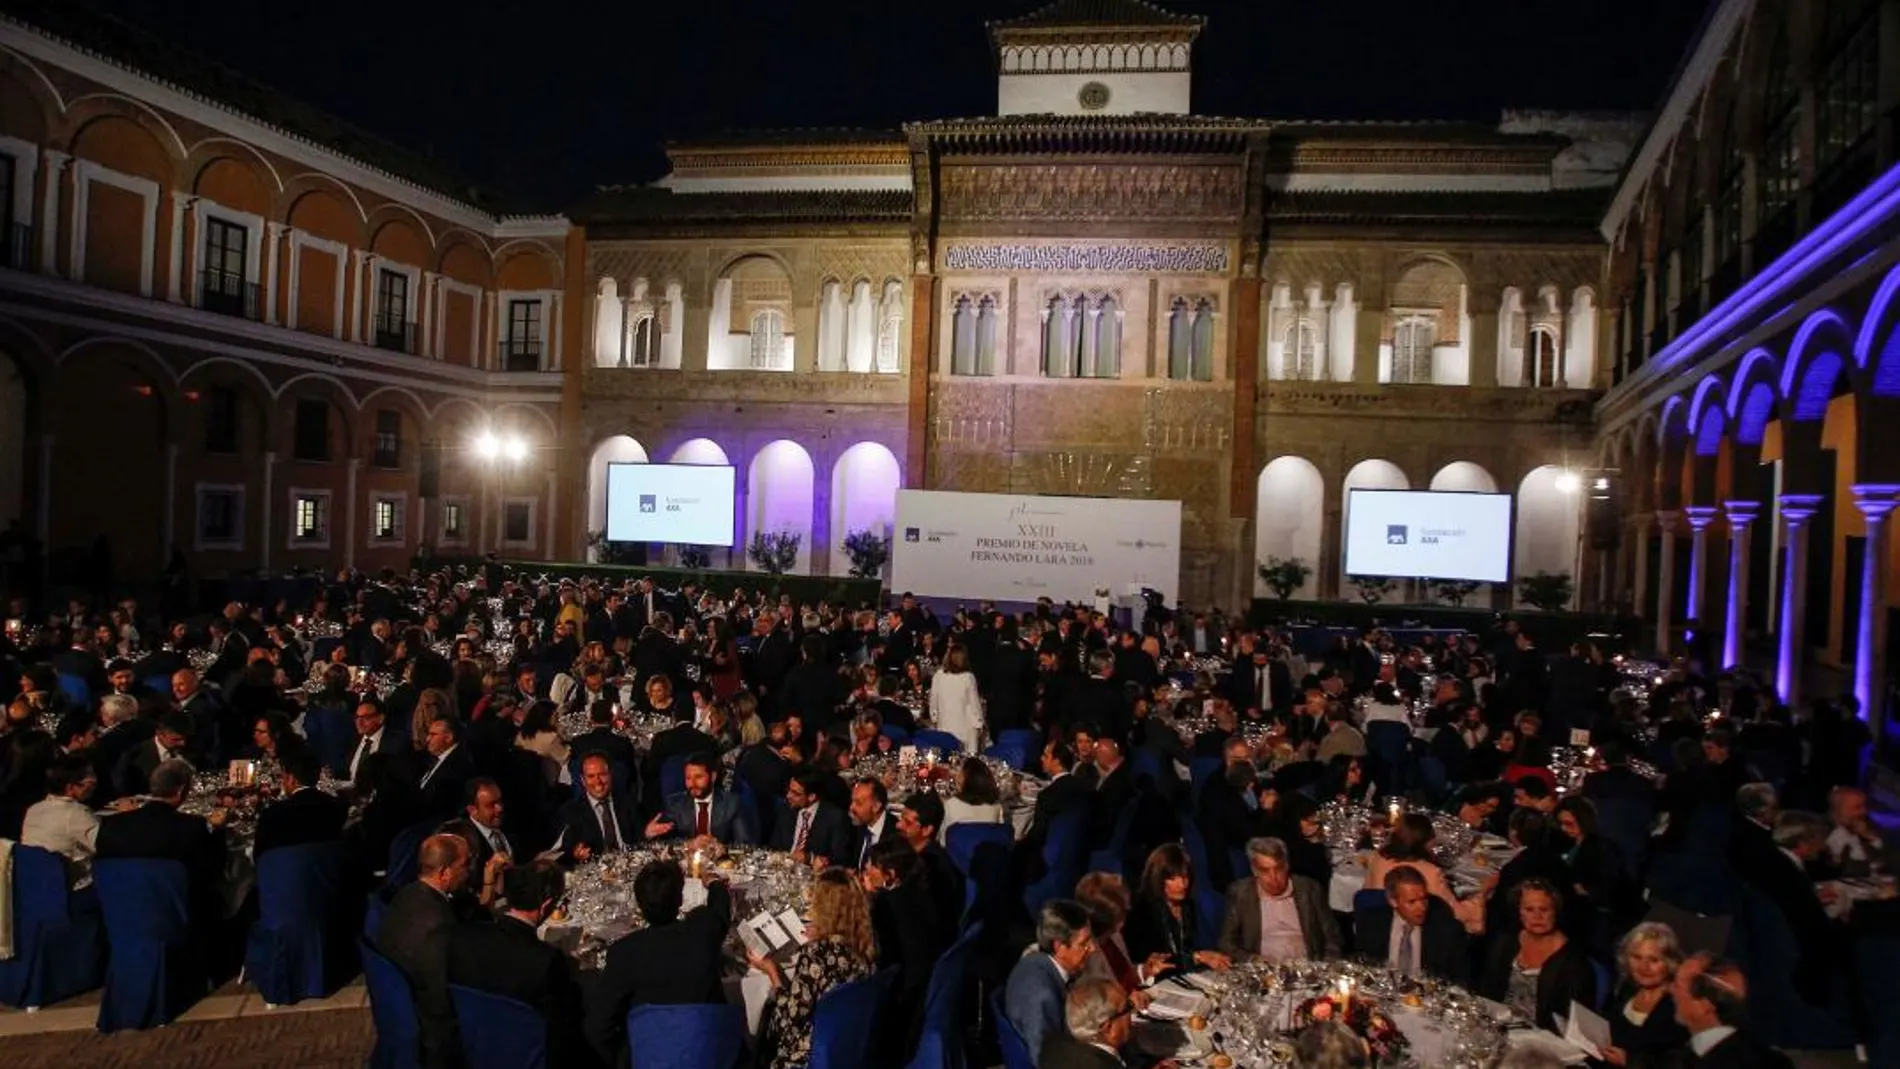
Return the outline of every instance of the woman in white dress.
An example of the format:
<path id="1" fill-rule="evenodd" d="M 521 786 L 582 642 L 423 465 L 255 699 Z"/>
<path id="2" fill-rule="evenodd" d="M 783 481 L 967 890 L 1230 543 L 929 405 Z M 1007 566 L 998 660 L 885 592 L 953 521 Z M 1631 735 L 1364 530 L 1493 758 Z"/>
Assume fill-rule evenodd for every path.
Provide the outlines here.
<path id="1" fill-rule="evenodd" d="M 930 715 L 937 729 L 953 734 L 960 740 L 964 754 L 976 755 L 981 749 L 980 738 L 984 724 L 982 707 L 974 674 L 970 671 L 968 651 L 959 645 L 951 648 L 941 667 L 931 678 L 929 697 Z"/>

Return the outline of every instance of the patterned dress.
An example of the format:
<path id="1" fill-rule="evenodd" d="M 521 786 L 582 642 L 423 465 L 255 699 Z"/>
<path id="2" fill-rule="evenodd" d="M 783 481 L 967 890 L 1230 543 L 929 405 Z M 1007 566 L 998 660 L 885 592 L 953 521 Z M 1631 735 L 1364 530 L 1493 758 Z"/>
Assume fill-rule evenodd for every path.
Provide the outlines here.
<path id="1" fill-rule="evenodd" d="M 770 1069 L 792 1069 L 808 1064 L 811 1054 L 813 1019 L 816 1001 L 838 985 L 871 975 L 874 967 L 854 950 L 836 939 L 828 937 L 800 947 L 781 968 L 782 981 L 770 1011 L 770 1034 L 775 1037 L 775 1047 Z"/>

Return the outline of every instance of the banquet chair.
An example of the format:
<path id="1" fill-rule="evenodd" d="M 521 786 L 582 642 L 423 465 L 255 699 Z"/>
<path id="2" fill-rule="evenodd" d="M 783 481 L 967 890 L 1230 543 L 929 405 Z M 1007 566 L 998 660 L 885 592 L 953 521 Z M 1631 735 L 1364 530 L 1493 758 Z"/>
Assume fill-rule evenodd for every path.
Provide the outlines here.
<path id="1" fill-rule="evenodd" d="M 1081 806 L 1054 819 L 1049 826 L 1046 839 L 1042 845 L 1043 877 L 1024 887 L 1022 894 L 1023 907 L 1031 917 L 1036 916 L 1044 904 L 1051 899 L 1068 895 L 1082 875 L 1080 870 L 1084 859 L 1085 835 L 1089 813 L 1089 806 Z"/>
<path id="2" fill-rule="evenodd" d="M 1003 996 L 1004 991 L 1000 986 L 993 991 L 989 1001 L 991 1013 L 995 1026 L 1004 1069 L 1037 1069 L 1037 1060 L 1029 1052 L 1026 1041 L 1006 1015 Z"/>
<path id="3" fill-rule="evenodd" d="M 207 993 L 209 982 L 204 953 L 191 932 L 187 872 L 182 862 L 164 859 L 112 858 L 95 860 L 94 879 L 104 917 L 106 937 L 109 947 L 104 989 L 97 1020 L 99 1032 L 155 1027 L 169 1023 Z"/>
<path id="4" fill-rule="evenodd" d="M 1018 772 L 1028 771 L 1026 766 L 1027 756 L 1025 751 L 1018 745 L 1003 743 L 996 743 L 985 749 L 983 755 L 1003 762 Z"/>
<path id="5" fill-rule="evenodd" d="M 969 851 L 965 864 L 966 885 L 965 923 L 982 923 L 991 931 L 1000 931 L 1021 917 L 1022 902 L 1015 892 L 1012 849 L 1014 840 L 1006 825 L 977 825 L 953 825 L 952 832 L 958 827 L 1003 828 L 1005 833 L 981 838 Z"/>
<path id="6" fill-rule="evenodd" d="M 340 842 L 274 848 L 257 859 L 256 895 L 260 914 L 250 930 L 245 957 L 245 973 L 268 1007 L 327 997 L 341 987 L 349 970 L 342 966 L 347 955 L 339 945 L 341 888 L 348 855 Z"/>
<path id="7" fill-rule="evenodd" d="M 1650 829 L 1654 822 L 1654 805 L 1647 800 L 1635 797 L 1607 797 L 1595 800 L 1599 834 L 1616 847 L 1626 873 L 1633 879 L 1640 879 L 1647 860 L 1651 842 Z"/>
<path id="8" fill-rule="evenodd" d="M 89 682 L 82 676 L 70 673 L 60 672 L 57 676 L 58 689 L 71 703 L 82 708 L 90 707 L 92 698 Z"/>
<path id="9" fill-rule="evenodd" d="M 1360 890 L 1354 894 L 1352 902 L 1355 915 L 1366 912 L 1386 908 L 1388 904 L 1386 892 L 1381 888 L 1368 887 Z"/>
<path id="10" fill-rule="evenodd" d="M 414 881 L 419 874 L 419 853 L 422 843 L 437 826 L 437 821 L 425 820 L 404 828 L 395 835 L 391 842 L 383 884 L 388 887 L 398 887 Z"/>
<path id="11" fill-rule="evenodd" d="M 1428 753 L 1419 755 L 1414 766 L 1415 786 L 1426 794 L 1428 801 L 1434 805 L 1445 799 L 1450 789 L 1448 770 L 1440 758 Z"/>
<path id="12" fill-rule="evenodd" d="M 548 1062 L 548 1031 L 546 1019 L 533 1007 L 514 999 L 452 983 L 448 989 L 456 1017 L 463 1051 L 463 1061 L 468 1069 L 546 1069 Z"/>
<path id="13" fill-rule="evenodd" d="M 667 759 L 662 765 L 659 781 L 661 793 L 661 804 L 665 804 L 663 799 L 685 791 L 685 769 L 687 761 L 686 756 L 675 756 Z"/>
<path id="14" fill-rule="evenodd" d="M 1198 932 L 1195 937 L 1197 946 L 1212 946 L 1216 944 L 1225 909 L 1225 899 L 1213 876 L 1204 837 L 1193 820 L 1183 820 L 1180 825 L 1182 842 L 1190 860 L 1192 893 L 1197 907 Z"/>
<path id="15" fill-rule="evenodd" d="M 368 1060 L 369 1069 L 420 1069 L 420 1028 L 417 1009 L 410 981 L 400 968 L 373 948 L 368 939 L 359 939 L 358 944 L 377 1039 Z"/>
<path id="16" fill-rule="evenodd" d="M 897 976 L 896 968 L 885 968 L 868 977 L 838 985 L 818 998 L 813 1011 L 811 1053 L 807 1069 L 865 1069 L 870 1042 Z"/>
<path id="17" fill-rule="evenodd" d="M 1013 829 L 1007 822 L 969 822 L 954 824 L 945 833 L 945 848 L 959 872 L 968 877 L 971 872 L 971 863 L 977 848 L 986 843 L 996 843 L 1006 850 L 1014 843 Z"/>
<path id="18" fill-rule="evenodd" d="M 1900 1014 L 1893 1013 L 1894 1007 L 1900 1006 L 1900 937 L 1857 933 L 1854 939 L 1857 985 L 1863 1018 L 1869 1023 L 1867 1064 L 1877 1066 L 1900 1065 Z"/>
<path id="19" fill-rule="evenodd" d="M 910 742 L 921 749 L 934 748 L 945 754 L 961 753 L 962 747 L 960 739 L 949 731 L 924 729 L 911 736 Z"/>
<path id="20" fill-rule="evenodd" d="M 347 771 L 357 738 L 354 728 L 354 709 L 341 704 L 314 701 L 307 707 L 302 721 L 303 731 L 321 766 L 339 772 Z"/>
<path id="21" fill-rule="evenodd" d="M 626 1019 L 626 1033 L 632 1069 L 735 1069 L 744 1053 L 746 1023 L 744 1007 L 736 1004 L 636 1005 L 629 1010 Z"/>
<path id="22" fill-rule="evenodd" d="M 883 724 L 880 730 L 880 734 L 891 739 L 894 745 L 900 747 L 910 742 L 911 736 L 906 730 L 894 724 Z"/>
<path id="23" fill-rule="evenodd" d="M 72 892 L 65 858 L 40 848 L 15 844 L 12 853 L 12 902 L 15 952 L 13 958 L 0 962 L 0 1004 L 33 1010 L 93 989 L 101 985 L 104 956 L 104 935 L 95 895 L 92 891 Z"/>
<path id="24" fill-rule="evenodd" d="M 1043 745 L 1043 738 L 1040 732 L 1032 728 L 1009 728 L 998 733 L 994 741 L 1000 745 L 1012 745 L 1020 747 L 1026 755 L 1040 755 Z"/>
<path id="25" fill-rule="evenodd" d="M 1125 859 L 1135 820 L 1140 814 L 1148 796 L 1147 791 L 1137 787 L 1131 794 L 1127 802 L 1117 816 L 1108 841 L 1102 848 L 1090 853 L 1086 870 L 1122 874 L 1125 868 Z"/>
<path id="26" fill-rule="evenodd" d="M 1223 774 L 1226 767 L 1224 757 L 1219 755 L 1192 757 L 1189 762 L 1191 786 L 1191 802 L 1197 812 L 1202 795 L 1208 783 L 1217 776 Z"/>
<path id="27" fill-rule="evenodd" d="M 1849 1048 L 1855 1044 L 1854 1032 L 1834 1006 L 1816 1006 L 1805 1002 L 1792 983 L 1799 952 L 1794 934 L 1779 907 L 1756 887 L 1744 884 L 1738 890 L 1736 919 L 1728 954 L 1741 966 L 1748 983 L 1748 1018 L 1751 1031 L 1767 1044 L 1786 1049 L 1816 1050 Z"/>
<path id="28" fill-rule="evenodd" d="M 1401 795 L 1408 787 L 1413 776 L 1408 764 L 1411 730 L 1409 725 L 1393 721 L 1375 721 L 1366 725 L 1365 740 L 1372 768 L 1368 770 L 1372 779 L 1379 784 L 1383 794 Z"/>
<path id="29" fill-rule="evenodd" d="M 142 680 L 142 685 L 147 689 L 158 695 L 170 695 L 171 678 L 168 674 L 154 674 Z"/>
<path id="30" fill-rule="evenodd" d="M 966 1069 L 967 1061 L 962 1026 L 968 1015 L 964 1011 L 971 982 L 970 971 L 984 925 L 979 921 L 968 929 L 938 960 L 931 974 L 926 992 L 922 1031 L 918 1046 L 907 1069 Z"/>

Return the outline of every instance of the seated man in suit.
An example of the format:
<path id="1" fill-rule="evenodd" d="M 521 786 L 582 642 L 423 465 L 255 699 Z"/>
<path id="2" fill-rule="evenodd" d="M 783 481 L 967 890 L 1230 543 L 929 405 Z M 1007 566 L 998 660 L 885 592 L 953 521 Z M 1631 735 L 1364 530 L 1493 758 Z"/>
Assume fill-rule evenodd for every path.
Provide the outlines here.
<path id="1" fill-rule="evenodd" d="M 940 841 L 938 834 L 944 819 L 944 807 L 940 796 L 933 790 L 914 791 L 904 799 L 897 823 L 898 831 L 908 846 L 920 857 L 931 900 L 938 915 L 954 927 L 954 920 L 963 914 L 965 899 L 965 879 Z"/>
<path id="2" fill-rule="evenodd" d="M 263 808 L 257 819 L 253 853 L 257 857 L 280 847 L 340 842 L 349 807 L 340 799 L 318 788 L 320 769 L 316 755 L 304 744 L 287 742 L 280 749 L 284 794 L 282 799 Z"/>
<path id="3" fill-rule="evenodd" d="M 369 756 L 381 753 L 400 753 L 407 749 L 400 732 L 387 724 L 384 710 L 380 700 L 373 695 L 365 695 L 354 710 L 354 727 L 358 737 L 346 766 L 338 772 L 339 778 L 347 779 L 352 785 L 356 785 L 363 765 Z"/>
<path id="4" fill-rule="evenodd" d="M 600 853 L 620 852 L 641 837 L 650 825 L 641 825 L 632 800 L 617 794 L 609 757 L 594 751 L 581 758 L 581 777 L 582 795 L 565 802 L 559 811 L 564 858 L 573 861 L 585 861 Z"/>
<path id="5" fill-rule="evenodd" d="M 447 982 L 510 998 L 535 1008 L 547 1023 L 548 1065 L 567 1066 L 587 1061 L 582 1036 L 582 995 L 572 958 L 538 938 L 539 925 L 550 915 L 563 892 L 562 872 L 546 862 L 535 862 L 511 867 L 502 874 L 502 890 L 508 909 L 492 924 L 474 924 L 458 929 L 447 947 Z"/>
<path id="6" fill-rule="evenodd" d="M 1693 1064 L 1704 1069 L 1790 1069 L 1791 1059 L 1742 1030 L 1747 1019 L 1747 981 L 1739 965 L 1702 953 L 1681 964 L 1675 974 L 1671 994 L 1678 1020 L 1690 1033 L 1689 1047 Z"/>
<path id="7" fill-rule="evenodd" d="M 718 1004 L 725 1001 L 721 980 L 722 950 L 731 920 L 731 900 L 725 883 L 712 874 L 701 876 L 706 888 L 705 904 L 682 915 L 685 874 L 677 861 L 665 860 L 649 863 L 634 877 L 633 896 L 647 925 L 611 945 L 587 1014 L 586 1035 L 594 1050 L 611 1065 L 624 1066 L 628 1063 L 624 1022 L 630 1008 L 641 1005 Z"/>
<path id="8" fill-rule="evenodd" d="M 772 849 L 791 853 L 794 859 L 802 863 L 817 859 L 842 863 L 853 854 L 854 837 L 848 814 L 819 799 L 819 773 L 804 771 L 792 777 L 784 792 L 790 818 L 776 821 L 771 842 Z"/>
<path id="9" fill-rule="evenodd" d="M 1360 912 L 1356 919 L 1356 943 L 1362 955 L 1407 977 L 1429 976 L 1456 984 L 1467 984 L 1470 963 L 1465 928 L 1442 898 L 1430 893 L 1423 875 L 1414 867 L 1401 865 L 1388 871 L 1384 883 L 1386 906 Z"/>
<path id="10" fill-rule="evenodd" d="M 581 757 L 589 753 L 602 753 L 612 763 L 619 763 L 631 774 L 640 767 L 632 740 L 614 730 L 615 702 L 603 699 L 592 702 L 589 708 L 589 731 L 573 739 L 569 744 L 571 753 Z"/>
<path id="11" fill-rule="evenodd" d="M 662 837 L 697 839 L 709 838 L 724 844 L 755 845 L 757 841 L 756 831 L 736 796 L 716 787 L 719 766 L 718 758 L 704 751 L 689 758 L 685 768 L 686 790 L 667 797 L 664 810 L 646 828 L 646 837 L 650 839 Z"/>
<path id="12" fill-rule="evenodd" d="M 70 885 L 75 889 L 89 886 L 91 882 L 91 865 L 96 849 L 100 820 L 87 802 L 97 783 L 95 771 L 89 759 L 82 753 L 67 753 L 55 758 L 46 774 L 47 796 L 26 809 L 19 843 L 59 854 L 66 859 Z"/>
<path id="13" fill-rule="evenodd" d="M 502 830 L 504 807 L 502 789 L 494 779 L 478 776 L 467 781 L 463 815 L 443 824 L 437 831 L 458 835 L 468 842 L 470 849 L 470 871 L 484 874 L 481 888 L 469 887 L 483 906 L 491 905 L 500 892 L 500 872 L 515 860 L 517 851 Z"/>
<path id="14" fill-rule="evenodd" d="M 888 793 L 882 782 L 869 776 L 853 781 L 848 811 L 853 825 L 853 846 L 840 863 L 850 868 L 862 869 L 875 845 L 888 839 L 895 839 L 901 836 L 897 820 L 890 815 Z"/>
<path id="15" fill-rule="evenodd" d="M 1771 837 L 1777 853 L 1763 857 L 1755 867 L 1738 871 L 1742 879 L 1763 894 L 1779 909 L 1793 937 L 1796 957 L 1792 978 L 1795 991 L 1810 1005 L 1827 1005 L 1832 997 L 1834 981 L 1833 969 L 1846 950 L 1840 930 L 1828 917 L 1807 867 L 1824 857 L 1829 826 L 1824 818 L 1814 814 L 1790 810 L 1776 815 Z"/>
<path id="16" fill-rule="evenodd" d="M 1039 1069 L 1120 1069 L 1124 1063 L 1118 1052 L 1131 1039 L 1133 1006 L 1128 995 L 1113 980 L 1089 979 L 1078 982 L 1068 993 L 1065 1008 L 1066 1034 L 1051 1034 L 1045 1041 L 1036 1063 Z"/>
<path id="17" fill-rule="evenodd" d="M 1025 847 L 1039 852 L 1048 833 L 1049 825 L 1058 817 L 1072 810 L 1090 805 L 1094 797 L 1093 786 L 1075 775 L 1078 755 L 1070 744 L 1053 740 L 1044 747 L 1040 761 L 1041 770 L 1049 779 L 1036 798 L 1030 828 L 1024 838 Z"/>
<path id="18" fill-rule="evenodd" d="M 428 724 L 424 744 L 428 762 L 418 784 L 427 812 L 446 818 L 453 815 L 463 804 L 467 782 L 476 775 L 475 765 L 466 748 L 461 745 L 456 722 L 448 716 L 439 716 Z"/>
<path id="19" fill-rule="evenodd" d="M 468 842 L 454 834 L 435 834 L 424 840 L 419 853 L 419 879 L 397 891 L 374 938 L 375 948 L 403 972 L 413 988 L 421 1037 L 421 1064 L 427 1069 L 452 1069 L 460 1063 L 459 1034 L 448 991 L 448 949 L 461 933 L 452 899 L 470 874 Z"/>
<path id="20" fill-rule="evenodd" d="M 1054 899 L 1044 905 L 1038 918 L 1036 948 L 1019 959 L 1006 980 L 1003 1003 L 1004 1014 L 1023 1040 L 1032 1059 L 1038 1059 L 1048 1037 L 1067 1035 L 1066 1012 L 1068 985 L 1084 966 L 1095 949 L 1088 911 L 1078 903 L 1067 899 Z"/>
<path id="21" fill-rule="evenodd" d="M 172 713 L 162 717 L 152 737 L 127 750 L 113 773 L 118 796 L 126 797 L 150 794 L 149 780 L 157 768 L 168 760 L 185 760 L 191 724 L 189 720 L 179 713 Z M 111 696 L 118 701 L 134 701 L 124 696 Z"/>
<path id="22" fill-rule="evenodd" d="M 1274 963 L 1338 957 L 1342 939 L 1327 902 L 1327 893 L 1312 878 L 1293 875 L 1286 843 L 1274 838 L 1255 838 L 1246 843 L 1251 876 L 1234 882 L 1226 893 L 1226 910 L 1216 948 L 1236 962 L 1255 958 Z"/>

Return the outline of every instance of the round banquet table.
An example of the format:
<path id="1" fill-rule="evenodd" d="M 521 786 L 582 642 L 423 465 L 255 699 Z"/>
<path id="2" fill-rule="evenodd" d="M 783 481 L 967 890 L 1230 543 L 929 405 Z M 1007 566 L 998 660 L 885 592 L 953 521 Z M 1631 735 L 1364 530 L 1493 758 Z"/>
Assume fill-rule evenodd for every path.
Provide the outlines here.
<path id="1" fill-rule="evenodd" d="M 1328 891 L 1329 907 L 1337 912 L 1353 913 L 1355 895 L 1366 888 L 1367 852 L 1383 842 L 1392 814 L 1391 807 L 1350 803 L 1330 803 L 1318 814 L 1335 867 Z M 1507 842 L 1465 826 L 1452 814 L 1427 813 L 1435 828 L 1434 855 L 1449 884 L 1460 897 L 1468 897 L 1482 888 L 1516 853 Z"/>

